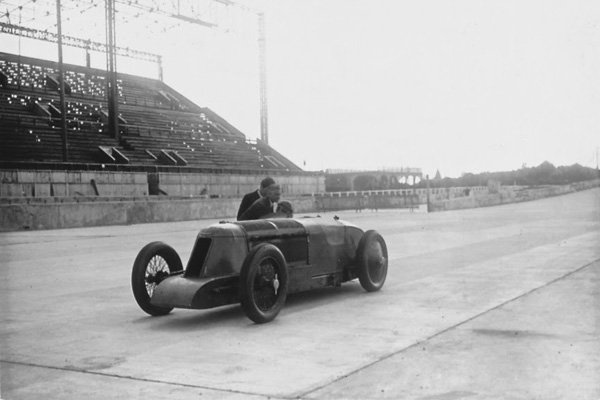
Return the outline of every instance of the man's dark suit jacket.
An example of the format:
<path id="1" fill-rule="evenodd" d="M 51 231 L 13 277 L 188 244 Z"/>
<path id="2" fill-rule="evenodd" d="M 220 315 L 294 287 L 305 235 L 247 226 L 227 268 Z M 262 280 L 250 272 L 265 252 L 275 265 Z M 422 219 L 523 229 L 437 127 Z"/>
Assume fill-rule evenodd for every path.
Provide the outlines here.
<path id="1" fill-rule="evenodd" d="M 237 219 L 241 221 L 248 220 L 256 220 L 273 213 L 273 204 L 268 197 L 264 197 L 257 200 Z"/>
<path id="2" fill-rule="evenodd" d="M 241 215 L 257 200 L 261 198 L 261 197 L 258 190 L 253 191 L 253 192 L 245 194 L 241 202 L 237 215 L 237 220 L 240 220 Z"/>

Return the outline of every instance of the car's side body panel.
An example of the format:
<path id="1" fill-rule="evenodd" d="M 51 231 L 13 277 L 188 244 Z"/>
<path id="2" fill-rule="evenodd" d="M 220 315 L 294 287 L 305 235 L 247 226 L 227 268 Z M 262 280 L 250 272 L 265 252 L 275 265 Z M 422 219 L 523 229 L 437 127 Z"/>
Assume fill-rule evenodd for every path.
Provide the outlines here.
<path id="1" fill-rule="evenodd" d="M 356 226 L 337 220 L 325 221 L 320 218 L 305 218 L 303 219 L 273 219 L 214 224 L 200 231 L 184 274 L 167 278 L 157 285 L 151 300 L 152 305 L 188 308 L 208 308 L 239 302 L 239 275 L 245 259 L 251 249 L 261 243 L 270 243 L 279 248 L 285 258 L 289 276 L 288 285 L 288 294 L 326 286 L 337 286 L 343 282 L 356 278 L 354 264 L 357 246 L 364 232 Z"/>
<path id="2" fill-rule="evenodd" d="M 187 278 L 181 275 L 169 277 L 156 286 L 151 301 L 153 305 L 158 306 L 197 309 L 206 309 L 228 304 L 233 304 L 239 302 L 239 296 L 237 287 L 239 286 L 239 274 L 226 276 L 209 278 Z"/>

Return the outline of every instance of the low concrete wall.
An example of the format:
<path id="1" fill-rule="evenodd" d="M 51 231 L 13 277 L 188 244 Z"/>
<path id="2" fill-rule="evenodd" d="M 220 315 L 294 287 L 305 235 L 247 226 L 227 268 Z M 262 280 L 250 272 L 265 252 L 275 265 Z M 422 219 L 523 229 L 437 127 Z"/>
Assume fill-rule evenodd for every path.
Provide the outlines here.
<path id="1" fill-rule="evenodd" d="M 442 211 L 471 208 L 493 206 L 518 202 L 528 201 L 565 194 L 577 191 L 589 189 L 600 186 L 600 180 L 594 180 L 596 181 L 580 182 L 568 185 L 555 186 L 533 187 L 529 188 L 523 187 L 504 187 L 497 193 L 478 194 L 473 196 L 454 198 L 444 200 L 434 199 L 430 200 L 429 211 Z"/>
<path id="2" fill-rule="evenodd" d="M 480 195 L 489 193 L 489 187 L 478 186 L 476 187 L 430 188 L 428 194 L 428 189 L 424 188 L 399 189 L 360 191 L 338 192 L 331 192 L 315 194 L 319 210 L 344 210 L 360 208 L 407 208 L 414 207 L 420 204 L 426 204 L 429 195 L 430 201 L 443 200 Z"/>
<path id="3" fill-rule="evenodd" d="M 235 219 L 239 205 L 240 199 L 235 198 L 219 199 L 171 199 L 140 198 L 130 199 L 98 201 L 34 202 L 13 203 L 0 205 L 0 231 L 12 231 L 30 229 L 50 229 L 112 225 L 122 225 L 142 223 L 180 221 L 212 218 Z M 294 206 L 295 212 L 300 213 L 312 212 L 315 208 L 314 198 L 310 197 L 286 197 Z"/>
<path id="4" fill-rule="evenodd" d="M 90 196 L 81 198 L 54 198 L 40 199 L 30 198 L 7 202 L 0 204 L 0 231 L 12 231 L 28 229 L 50 229 L 110 225 L 121 225 L 142 223 L 180 221 L 212 218 L 235 219 L 240 198 L 168 198 L 156 196 L 121 198 L 102 198 Z M 405 208 L 425 203 L 426 193 L 423 188 L 412 192 L 355 194 L 308 196 L 284 196 L 285 200 L 292 202 L 296 214 L 361 208 Z M 489 194 L 482 190 L 473 192 L 466 196 L 440 200 L 434 193 L 430 193 L 430 211 L 439 211 L 490 206 L 531 200 L 568 193 L 600 186 L 600 181 L 593 181 L 561 186 L 551 186 L 539 188 L 505 187 L 496 194 Z"/>
<path id="5" fill-rule="evenodd" d="M 246 193 L 256 189 L 264 176 L 253 173 L 244 174 L 228 173 L 186 173 L 182 172 L 172 173 L 161 172 L 157 173 L 139 172 L 32 170 L 0 170 L 0 198 L 34 198 L 88 196 L 106 196 L 141 197 L 149 195 L 149 182 L 154 182 L 157 188 L 168 195 L 174 197 L 205 195 L 223 197 L 241 197 Z M 271 175 L 280 184 L 284 197 L 323 192 L 325 187 L 323 174 L 304 174 L 282 173 Z"/>
<path id="6" fill-rule="evenodd" d="M 190 220 L 208 218 L 230 218 L 236 215 L 240 200 L 244 194 L 256 189 L 263 176 L 256 173 L 241 174 L 237 173 L 164 173 L 105 171 L 12 170 L 0 170 L 0 231 L 9 231 L 25 229 L 51 229 L 90 226 Z M 316 209 L 313 198 L 300 195 L 324 191 L 324 174 L 305 174 L 277 173 L 272 175 L 282 187 L 282 197 L 293 202 L 296 212 L 308 212 Z M 169 196 L 149 195 L 151 181 L 158 189 Z"/>
<path id="7" fill-rule="evenodd" d="M 75 171 L 23 170 L 0 170 L 0 198 L 21 197 L 33 197 L 37 198 L 50 197 L 91 196 L 97 195 L 102 196 L 143 196 L 148 195 L 148 185 L 147 172 Z"/>
<path id="8" fill-rule="evenodd" d="M 159 188 L 170 196 L 196 196 L 200 194 L 216 195 L 223 197 L 241 197 L 246 193 L 256 189 L 259 183 L 264 177 L 263 175 L 221 174 L 202 173 L 194 174 L 170 173 L 158 173 Z M 320 192 L 324 191 L 324 175 L 291 175 L 271 175 L 280 186 L 283 196 L 290 196 Z"/>
<path id="9" fill-rule="evenodd" d="M 377 193 L 361 195 L 361 194 L 337 196 L 324 195 L 320 194 L 315 196 L 315 205 L 317 211 L 358 210 L 369 209 L 402 208 L 418 208 L 419 204 L 425 203 L 425 198 L 416 193 L 387 193 Z"/>

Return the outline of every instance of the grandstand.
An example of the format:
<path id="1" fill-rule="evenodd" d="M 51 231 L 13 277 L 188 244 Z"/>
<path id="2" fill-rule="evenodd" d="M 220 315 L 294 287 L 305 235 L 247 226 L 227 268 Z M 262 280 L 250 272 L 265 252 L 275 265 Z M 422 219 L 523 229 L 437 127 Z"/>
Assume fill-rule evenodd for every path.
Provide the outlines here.
<path id="1" fill-rule="evenodd" d="M 253 141 L 210 109 L 196 105 L 161 81 L 118 73 L 118 95 L 120 138 L 115 138 L 108 132 L 108 109 L 106 92 L 105 71 L 73 65 L 65 65 L 65 95 L 67 107 L 68 147 L 68 163 L 125 165 L 131 170 L 141 167 L 159 167 L 172 166 L 219 170 L 237 170 L 261 172 L 302 172 L 301 168 L 260 140 Z M 58 80 L 58 65 L 54 62 L 8 54 L 0 52 L 0 131 L 2 142 L 0 157 L 3 163 L 10 162 L 19 168 L 39 168 L 35 163 L 63 162 L 60 99 Z"/>
<path id="2" fill-rule="evenodd" d="M 273 176 L 281 186 L 283 197 L 293 201 L 297 212 L 314 211 L 314 194 L 325 192 L 325 173 L 305 171 L 269 145 L 267 123 L 264 14 L 258 9 L 231 1 L 163 3 L 153 0 L 130 2 L 114 0 L 100 2 L 11 0 L 5 4 L 0 23 L 0 33 L 13 36 L 17 49 L 0 51 L 0 230 L 63 228 L 81 226 L 177 221 L 207 218 L 230 218 L 236 214 L 241 196 L 255 189 L 264 176 Z M 173 57 L 172 46 L 184 37 L 200 37 L 205 29 L 215 32 L 235 32 L 242 37 L 254 37 L 247 29 L 258 34 L 261 139 L 249 140 L 246 135 L 210 108 L 196 104 L 163 81 L 163 56 Z M 125 58 L 123 66 L 131 61 L 149 63 L 158 70 L 157 79 L 128 74 L 117 69 L 117 57 Z M 85 65 L 65 64 L 63 56 L 64 45 L 85 54 Z M 51 53 L 43 48 L 49 43 L 57 44 L 57 61 L 41 59 Z M 91 54 L 106 56 L 106 68 L 92 67 Z M 253 20 L 249 29 L 239 18 Z M 210 100 L 210 89 L 202 88 Z M 120 34 L 117 47 L 116 25 Z"/>
<path id="3" fill-rule="evenodd" d="M 248 140 L 245 135 L 209 108 L 199 106 L 159 80 L 118 73 L 117 79 L 119 135 L 109 130 L 109 120 L 106 71 L 75 65 L 63 65 L 65 89 L 67 149 L 65 161 L 58 64 L 51 61 L 0 52 L 0 230 L 57 228 L 80 226 L 185 220 L 235 215 L 240 197 L 255 188 L 264 176 L 271 175 L 280 183 L 285 197 L 294 200 L 298 210 L 311 210 L 313 202 L 309 194 L 324 191 L 324 175 L 318 172 L 305 172 L 262 140 Z"/>

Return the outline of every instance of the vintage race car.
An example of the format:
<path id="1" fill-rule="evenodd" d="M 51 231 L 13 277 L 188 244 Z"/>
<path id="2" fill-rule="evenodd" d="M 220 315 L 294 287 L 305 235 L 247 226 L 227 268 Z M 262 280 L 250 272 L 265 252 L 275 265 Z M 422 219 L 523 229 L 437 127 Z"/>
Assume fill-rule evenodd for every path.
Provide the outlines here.
<path id="1" fill-rule="evenodd" d="M 362 287 L 367 291 L 372 292 L 381 289 L 387 276 L 388 258 L 386 243 L 380 234 L 373 230 L 364 231 L 356 226 L 340 220 L 336 217 L 327 221 L 319 217 L 294 219 L 272 219 L 219 223 L 200 230 L 185 270 L 178 254 L 173 248 L 162 242 L 152 242 L 142 248 L 134 262 L 131 281 L 134 296 L 139 306 L 147 313 L 154 316 L 165 315 L 175 308 L 206 309 L 229 304 L 240 303 L 246 315 L 257 324 L 272 321 L 281 310 L 288 294 L 324 287 L 333 286 L 358 278 Z"/>

